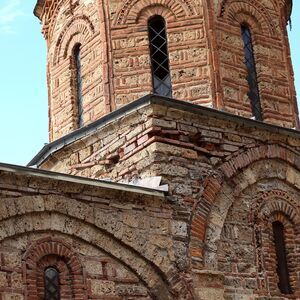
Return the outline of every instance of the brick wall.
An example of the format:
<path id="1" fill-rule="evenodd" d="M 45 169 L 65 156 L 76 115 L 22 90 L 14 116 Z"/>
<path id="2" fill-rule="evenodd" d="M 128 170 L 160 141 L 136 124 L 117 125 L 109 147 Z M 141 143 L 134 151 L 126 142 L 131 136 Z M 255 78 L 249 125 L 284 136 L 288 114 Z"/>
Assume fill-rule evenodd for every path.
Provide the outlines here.
<path id="1" fill-rule="evenodd" d="M 110 105 L 107 101 L 107 75 L 105 70 L 107 69 L 107 56 L 105 52 L 105 30 L 103 26 L 103 17 L 100 19 L 100 12 L 96 5 L 95 1 L 77 1 L 73 3 L 65 1 L 59 3 L 52 1 L 48 14 L 45 18 L 49 24 L 44 29 L 44 33 L 46 37 L 48 45 L 48 76 L 49 98 L 49 126 L 50 140 L 56 139 L 78 128 L 78 113 L 75 64 L 74 60 L 73 49 L 77 44 L 81 44 L 82 84 L 83 112 L 83 122 L 86 124 L 97 119 L 110 111 Z"/>
<path id="2" fill-rule="evenodd" d="M 43 168 L 94 178 L 111 178 L 115 180 L 129 180 L 137 177 L 162 176 L 162 183 L 169 185 L 169 198 L 176 209 L 174 215 L 188 224 L 189 242 L 189 250 L 188 261 L 179 260 L 178 264 L 183 268 L 191 268 L 198 279 L 193 285 L 201 297 L 208 295 L 206 299 L 218 299 L 223 292 L 225 299 L 264 297 L 286 299 L 291 298 L 296 299 L 298 294 L 297 264 L 298 258 L 298 229 L 299 206 L 295 201 L 299 196 L 300 168 L 299 161 L 300 142 L 297 131 L 281 131 L 276 127 L 267 127 L 259 123 L 241 118 L 234 118 L 229 115 L 179 102 L 163 100 L 140 106 L 106 124 L 87 137 L 81 139 L 53 154 L 44 163 Z M 272 222 L 278 218 L 283 221 L 281 215 L 285 217 L 289 269 L 294 294 L 290 297 L 282 297 L 277 286 L 276 258 L 272 230 Z M 201 280 L 212 285 L 199 286 Z"/>
<path id="3" fill-rule="evenodd" d="M 109 5 L 110 9 L 111 34 L 112 50 L 112 63 L 114 75 L 114 96 L 116 107 L 120 106 L 137 99 L 144 95 L 152 92 L 152 82 L 150 64 L 148 30 L 148 19 L 152 16 L 157 15 L 161 15 L 165 18 L 167 31 L 171 76 L 174 98 L 190 101 L 201 104 L 211 105 L 212 101 L 210 83 L 210 75 L 208 49 L 204 16 L 204 12 L 201 1 L 168 1 L 161 3 L 155 0 L 132 2 L 134 1 L 110 1 Z"/>
<path id="4" fill-rule="evenodd" d="M 298 118 L 296 105 L 294 84 L 286 26 L 286 7 L 279 1 L 228 1 L 224 0 L 215 5 L 215 9 L 213 13 L 216 20 L 214 29 L 216 45 L 219 56 L 219 69 L 220 83 L 219 88 L 222 92 L 222 107 L 229 112 L 247 117 L 251 117 L 252 113 L 247 93 L 248 93 L 247 72 L 244 60 L 243 42 L 241 36 L 241 24 L 247 24 L 251 29 L 261 101 L 264 121 L 286 127 L 296 127 Z"/>
<path id="5" fill-rule="evenodd" d="M 247 74 L 244 63 L 244 56 L 240 25 L 246 23 L 251 27 L 264 120 L 270 123 L 288 127 L 298 127 L 298 119 L 295 92 L 286 28 L 287 16 L 285 3 L 273 1 L 202 1 L 198 0 L 174 1 L 160 1 L 156 0 L 138 1 L 80 0 L 76 1 L 47 1 L 44 11 L 40 14 L 43 24 L 43 31 L 47 41 L 49 51 L 48 60 L 49 109 L 50 123 L 50 141 L 54 140 L 78 128 L 78 111 L 76 100 L 76 88 L 72 50 L 77 43 L 82 44 L 83 119 L 85 126 L 111 111 L 152 92 L 152 80 L 150 62 L 147 23 L 150 16 L 159 15 L 165 17 L 170 61 L 170 69 L 174 98 L 216 108 L 247 117 L 252 116 L 248 91 Z"/>

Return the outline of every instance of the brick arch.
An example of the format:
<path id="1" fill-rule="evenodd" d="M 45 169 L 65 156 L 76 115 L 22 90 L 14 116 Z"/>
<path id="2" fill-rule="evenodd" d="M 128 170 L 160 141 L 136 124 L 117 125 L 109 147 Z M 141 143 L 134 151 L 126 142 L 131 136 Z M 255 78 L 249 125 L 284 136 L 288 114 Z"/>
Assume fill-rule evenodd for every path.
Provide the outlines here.
<path id="1" fill-rule="evenodd" d="M 153 16 L 157 15 L 162 16 L 165 20 L 169 21 L 176 18 L 173 11 L 172 12 L 169 8 L 162 5 L 155 5 L 157 6 L 144 7 L 146 8 L 142 9 L 136 17 L 136 19 L 135 23 L 147 24 L 149 19 Z"/>
<path id="2" fill-rule="evenodd" d="M 197 14 L 197 9 L 196 5 L 193 0 L 176 0 L 172 1 L 162 0 L 163 1 L 155 0 L 146 0 L 142 1 L 136 0 L 126 0 L 123 5 L 120 9 L 114 25 L 135 24 L 141 11 L 146 7 L 162 6 L 170 10 L 175 17 L 178 18 L 195 15 Z"/>
<path id="3" fill-rule="evenodd" d="M 0 227 L 9 229 L 1 233 L 0 242 L 6 239 L 31 233 L 45 232 L 49 232 L 53 233 L 58 232 L 73 237 L 77 238 L 97 248 L 106 253 L 121 263 L 134 273 L 148 289 L 151 295 L 156 299 L 170 300 L 176 298 L 190 300 L 194 299 L 191 289 L 187 281 L 185 274 L 180 275 L 172 265 L 167 272 L 163 271 L 135 250 L 126 245 L 121 241 L 97 227 L 82 220 L 76 219 L 66 215 L 53 212 L 48 212 L 30 213 L 28 212 L 24 214 L 15 215 L 0 221 Z"/>
<path id="4" fill-rule="evenodd" d="M 272 170 L 265 172 L 264 169 L 268 162 L 278 164 L 278 169 L 287 171 L 287 167 L 290 167 L 291 176 L 287 178 L 287 174 L 280 180 L 286 180 L 290 185 L 294 185 L 296 180 L 294 175 L 299 173 L 300 169 L 300 165 L 299 154 L 276 144 L 264 145 L 252 148 L 238 155 L 233 157 L 227 162 L 223 164 L 219 167 L 219 175 L 207 177 L 204 183 L 202 195 L 200 200 L 194 209 L 191 224 L 190 233 L 191 237 L 190 252 L 193 264 L 197 267 L 202 268 L 205 260 L 214 260 L 209 256 L 213 256 L 216 249 L 216 245 L 221 233 L 222 227 L 217 226 L 219 220 L 225 221 L 225 216 L 219 215 L 217 204 L 218 197 L 223 196 L 227 203 L 222 203 L 222 207 L 226 206 L 225 210 L 227 211 L 237 195 L 249 185 L 263 178 L 277 178 L 278 174 Z M 255 165 L 259 166 L 256 175 L 250 167 Z M 252 178 L 250 183 L 242 176 Z M 211 239 L 207 244 L 208 233 Z M 238 185 L 233 185 L 232 182 L 238 182 Z M 238 177 L 241 177 L 239 182 Z M 201 247 L 198 245 L 205 245 Z"/>
<path id="5" fill-rule="evenodd" d="M 254 217 L 252 221 L 252 225 L 254 229 L 256 245 L 257 268 L 259 273 L 265 273 L 265 281 L 264 285 L 273 296 L 277 296 L 280 292 L 278 289 L 278 277 L 276 271 L 277 266 L 276 255 L 276 251 L 272 226 L 273 222 L 278 221 L 283 224 L 284 228 L 285 243 L 290 282 L 293 294 L 299 296 L 300 294 L 300 290 L 298 284 L 298 276 L 300 269 L 300 258 L 298 250 L 299 246 L 300 226 L 299 208 L 298 210 L 297 200 L 292 198 L 287 192 L 279 190 L 271 190 L 264 193 L 260 193 L 254 200 Z"/>
<path id="6" fill-rule="evenodd" d="M 232 23 L 238 22 L 240 23 L 250 21 L 253 28 L 261 28 L 264 34 L 269 35 L 273 35 L 271 36 L 277 35 L 276 28 L 271 17 L 265 8 L 262 4 L 255 0 L 251 1 L 241 0 L 224 0 L 220 2 L 218 10 L 218 16 L 223 18 L 227 20 Z"/>
<path id="7" fill-rule="evenodd" d="M 67 23 L 57 39 L 53 59 L 53 63 L 54 65 L 58 64 L 61 59 L 65 59 L 70 56 L 73 48 L 75 44 L 79 43 L 84 46 L 88 41 L 95 33 L 95 29 L 92 23 L 87 16 L 79 16 L 81 17 L 76 17 L 71 20 Z"/>
<path id="8" fill-rule="evenodd" d="M 65 242 L 48 237 L 38 241 L 31 245 L 25 253 L 23 259 L 25 265 L 26 293 L 28 299 L 42 299 L 44 294 L 44 270 L 48 267 L 54 267 L 59 271 L 61 284 L 60 283 L 61 297 L 63 299 L 81 299 L 85 299 L 87 296 L 86 292 L 87 288 L 83 273 L 83 269 L 80 261 L 77 256 Z"/>
<path id="9" fill-rule="evenodd" d="M 264 165 L 274 160 L 262 160 L 255 163 L 240 174 L 236 176 L 233 180 L 237 182 L 236 186 L 229 183 L 224 183 L 222 186 L 206 220 L 206 227 L 204 239 L 205 247 L 203 255 L 204 255 L 204 264 L 208 267 L 213 269 L 217 268 L 216 259 L 216 255 L 218 246 L 218 242 L 220 239 L 223 227 L 229 210 L 237 197 L 247 188 L 263 180 L 272 180 L 277 179 L 282 181 L 291 186 L 295 183 L 287 176 L 284 178 L 278 175 L 278 170 L 288 168 L 293 168 L 283 162 L 274 161 L 276 169 L 272 170 L 266 170 Z M 272 205 L 275 207 L 290 207 L 289 206 L 277 203 Z M 293 169 L 293 172 L 297 172 L 300 177 L 300 172 L 295 169 Z M 272 206 L 268 207 L 272 209 Z M 290 209 L 286 210 L 290 212 Z"/>
<path id="10" fill-rule="evenodd" d="M 300 232 L 300 218 L 298 205 L 297 200 L 293 198 L 290 194 L 282 190 L 275 189 L 273 190 L 266 191 L 257 194 L 253 201 L 254 207 L 252 208 L 253 212 L 253 217 L 260 220 L 264 221 L 277 215 L 278 212 L 283 215 L 284 215 L 292 222 L 294 226 L 299 227 L 299 234 Z M 284 217 L 282 220 L 278 219 L 274 219 L 274 221 L 278 220 L 284 223 L 285 219 Z M 253 222 L 257 222 L 254 219 Z"/>

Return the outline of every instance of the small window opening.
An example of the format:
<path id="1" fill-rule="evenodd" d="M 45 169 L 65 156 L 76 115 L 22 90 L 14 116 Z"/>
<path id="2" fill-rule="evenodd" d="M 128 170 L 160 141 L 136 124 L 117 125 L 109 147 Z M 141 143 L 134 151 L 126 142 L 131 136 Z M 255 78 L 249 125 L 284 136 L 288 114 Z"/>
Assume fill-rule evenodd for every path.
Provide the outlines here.
<path id="1" fill-rule="evenodd" d="M 272 223 L 273 228 L 273 232 L 275 244 L 276 253 L 277 261 L 277 273 L 279 281 L 278 283 L 278 287 L 282 294 L 291 294 L 292 292 L 289 280 L 289 276 L 287 260 L 285 243 L 284 234 L 284 227 L 282 223 L 278 221 Z"/>
<path id="2" fill-rule="evenodd" d="M 261 106 L 260 95 L 258 85 L 256 66 L 254 54 L 253 47 L 251 32 L 248 26 L 242 24 L 241 31 L 244 44 L 245 63 L 247 70 L 248 74 L 247 76 L 247 80 L 249 87 L 248 97 L 249 97 L 251 104 L 252 113 L 256 120 L 262 121 L 263 119 Z"/>
<path id="3" fill-rule="evenodd" d="M 75 70 L 76 82 L 76 100 L 78 112 L 78 126 L 79 128 L 83 126 L 83 105 L 82 86 L 82 72 L 81 53 L 81 44 L 76 44 L 73 51 L 74 59 Z"/>
<path id="4" fill-rule="evenodd" d="M 51 267 L 45 269 L 44 273 L 45 293 L 45 299 L 43 300 L 60 300 L 60 296 L 59 279 L 59 273 L 55 268 Z"/>
<path id="5" fill-rule="evenodd" d="M 152 71 L 153 93 L 163 96 L 172 97 L 172 92 L 171 79 L 169 67 L 169 60 L 167 40 L 166 29 L 165 21 L 163 17 L 159 16 L 155 16 L 149 20 L 148 24 L 148 28 L 150 45 L 150 51 Z"/>

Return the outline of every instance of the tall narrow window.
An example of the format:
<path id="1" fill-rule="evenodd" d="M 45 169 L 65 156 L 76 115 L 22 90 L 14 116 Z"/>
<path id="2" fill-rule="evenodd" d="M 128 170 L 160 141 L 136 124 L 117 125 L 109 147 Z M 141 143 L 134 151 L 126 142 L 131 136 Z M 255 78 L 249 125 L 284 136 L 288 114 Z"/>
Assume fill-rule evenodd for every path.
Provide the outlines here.
<path id="1" fill-rule="evenodd" d="M 73 52 L 74 58 L 75 71 L 76 81 L 76 97 L 78 113 L 78 127 L 82 127 L 83 125 L 83 106 L 82 87 L 82 74 L 81 69 L 82 71 L 81 56 L 81 45 L 77 44 L 74 48 Z"/>
<path id="2" fill-rule="evenodd" d="M 44 272 L 45 295 L 45 300 L 60 300 L 59 278 L 59 273 L 55 268 L 51 267 L 48 267 Z"/>
<path id="3" fill-rule="evenodd" d="M 289 280 L 289 276 L 287 260 L 285 243 L 284 236 L 284 227 L 282 223 L 278 221 L 272 223 L 275 245 L 277 261 L 277 272 L 279 281 L 278 284 L 279 290 L 280 290 L 282 294 L 291 294 L 292 292 Z"/>
<path id="4" fill-rule="evenodd" d="M 253 48 L 251 32 L 248 26 L 242 25 L 241 28 L 242 36 L 244 44 L 245 65 L 248 73 L 247 78 L 249 89 L 248 95 L 251 103 L 252 113 L 256 120 L 261 120 L 263 119 L 260 99 L 260 95 L 258 85 L 256 66 L 255 61 Z"/>
<path id="5" fill-rule="evenodd" d="M 148 26 L 150 46 L 150 50 L 152 71 L 153 93 L 163 96 L 172 97 L 172 92 L 171 79 L 169 67 L 169 61 L 167 39 L 165 21 L 163 17 L 159 16 L 155 16 L 149 20 Z"/>

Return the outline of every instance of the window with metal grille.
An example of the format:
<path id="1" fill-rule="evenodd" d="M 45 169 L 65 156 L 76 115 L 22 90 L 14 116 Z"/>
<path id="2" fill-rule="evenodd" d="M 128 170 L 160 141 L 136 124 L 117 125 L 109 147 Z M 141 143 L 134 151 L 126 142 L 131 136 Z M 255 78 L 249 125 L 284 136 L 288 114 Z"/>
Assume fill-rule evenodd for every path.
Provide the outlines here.
<path id="1" fill-rule="evenodd" d="M 163 17 L 159 16 L 155 16 L 149 20 L 148 24 L 148 28 L 150 45 L 150 50 L 152 73 L 153 89 L 153 93 L 163 96 L 172 97 L 172 92 L 171 79 L 169 67 L 169 60 L 167 40 L 166 29 L 165 21 Z"/>
<path id="2" fill-rule="evenodd" d="M 60 300 L 60 294 L 59 277 L 59 273 L 55 268 L 51 267 L 48 267 L 44 272 L 45 293 L 45 297 L 44 300 Z"/>
<path id="3" fill-rule="evenodd" d="M 78 113 L 78 127 L 82 127 L 83 125 L 83 105 L 82 86 L 82 73 L 81 54 L 81 46 L 80 44 L 76 44 L 73 51 L 74 59 L 75 72 L 76 82 L 76 98 Z"/>
<path id="4" fill-rule="evenodd" d="M 245 63 L 247 70 L 248 74 L 247 76 L 247 80 L 249 87 L 248 97 L 249 97 L 251 103 L 252 113 L 256 120 L 262 121 L 263 119 L 260 99 L 260 95 L 258 85 L 256 66 L 254 54 L 253 47 L 251 32 L 248 26 L 242 24 L 241 29 L 244 46 Z"/>
<path id="5" fill-rule="evenodd" d="M 287 259 L 284 235 L 284 227 L 282 223 L 278 221 L 272 223 L 273 228 L 273 232 L 276 252 L 277 264 L 277 272 L 279 281 L 278 283 L 278 287 L 282 294 L 291 294 L 292 292 L 289 279 L 289 275 Z"/>

